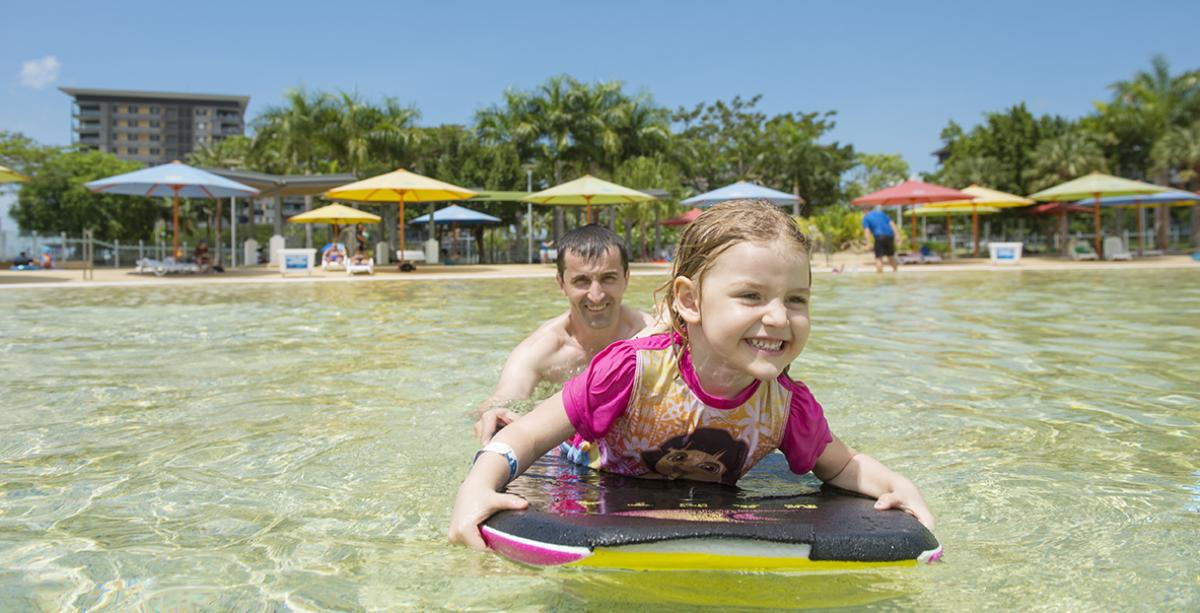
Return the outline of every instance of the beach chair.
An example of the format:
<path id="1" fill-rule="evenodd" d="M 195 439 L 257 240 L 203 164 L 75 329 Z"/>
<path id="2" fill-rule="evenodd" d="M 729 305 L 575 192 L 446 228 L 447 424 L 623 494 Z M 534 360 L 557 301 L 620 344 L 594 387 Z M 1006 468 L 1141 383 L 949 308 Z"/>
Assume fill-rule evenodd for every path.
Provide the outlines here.
<path id="1" fill-rule="evenodd" d="M 896 257 L 898 263 L 905 265 L 922 264 L 922 257 L 920 253 L 899 253 Z"/>
<path id="2" fill-rule="evenodd" d="M 943 261 L 942 257 L 927 246 L 922 246 L 920 250 L 920 263 L 924 264 L 939 263 Z"/>
<path id="3" fill-rule="evenodd" d="M 136 262 L 135 271 L 139 273 L 152 272 L 157 276 L 162 276 L 173 273 L 196 273 L 200 272 L 200 267 L 197 263 L 178 262 L 172 257 L 168 257 L 160 261 L 150 258 L 144 258 L 140 259 Z"/>
<path id="4" fill-rule="evenodd" d="M 346 272 L 348 276 L 352 276 L 356 274 L 362 274 L 373 275 L 374 269 L 374 263 L 373 259 L 362 254 L 353 257 L 346 262 Z"/>
<path id="5" fill-rule="evenodd" d="M 322 252 L 322 267 L 324 271 L 345 270 L 348 257 L 345 248 L 341 243 L 329 246 Z"/>
<path id="6" fill-rule="evenodd" d="M 1103 248 L 1105 260 L 1132 260 L 1132 255 L 1126 246 L 1122 238 L 1115 236 L 1104 237 Z"/>
<path id="7" fill-rule="evenodd" d="M 1068 245 L 1068 250 L 1072 260 L 1078 261 L 1083 260 L 1097 260 L 1098 256 L 1092 246 L 1091 242 L 1072 239 Z"/>

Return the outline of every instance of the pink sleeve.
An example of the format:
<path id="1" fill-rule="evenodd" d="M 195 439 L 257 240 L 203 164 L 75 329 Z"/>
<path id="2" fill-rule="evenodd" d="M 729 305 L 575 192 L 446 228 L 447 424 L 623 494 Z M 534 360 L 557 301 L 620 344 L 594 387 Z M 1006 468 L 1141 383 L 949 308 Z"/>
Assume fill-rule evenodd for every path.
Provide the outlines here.
<path id="1" fill-rule="evenodd" d="M 818 458 L 832 440 L 832 436 L 821 406 L 803 383 L 784 378 L 786 384 L 792 391 L 789 417 L 780 447 L 788 462 L 790 470 L 797 474 L 805 474 L 812 470 Z"/>
<path id="2" fill-rule="evenodd" d="M 578 434 L 585 440 L 594 441 L 603 438 L 616 420 L 622 416 L 627 408 L 636 376 L 636 362 L 637 350 L 630 341 L 618 341 L 609 346 L 594 357 L 587 369 L 564 384 L 562 396 L 568 418 Z"/>

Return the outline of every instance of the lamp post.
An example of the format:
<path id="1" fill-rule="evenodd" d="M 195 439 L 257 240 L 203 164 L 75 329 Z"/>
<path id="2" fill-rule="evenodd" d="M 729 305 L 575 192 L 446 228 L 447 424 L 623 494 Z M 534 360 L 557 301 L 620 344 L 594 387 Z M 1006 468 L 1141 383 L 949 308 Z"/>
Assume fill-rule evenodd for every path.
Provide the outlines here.
<path id="1" fill-rule="evenodd" d="M 527 241 L 528 263 L 533 264 L 533 235 L 532 202 L 527 202 Z M 526 163 L 525 168 L 527 175 L 527 192 L 532 194 L 532 165 Z"/>

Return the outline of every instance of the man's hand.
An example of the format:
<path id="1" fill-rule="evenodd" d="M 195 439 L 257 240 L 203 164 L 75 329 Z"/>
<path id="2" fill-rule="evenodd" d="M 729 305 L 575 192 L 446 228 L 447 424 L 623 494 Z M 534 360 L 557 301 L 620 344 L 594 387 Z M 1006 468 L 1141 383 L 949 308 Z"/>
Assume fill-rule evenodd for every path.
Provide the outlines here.
<path id="1" fill-rule="evenodd" d="M 488 410 L 481 414 L 480 419 L 474 424 L 474 433 L 482 445 L 486 445 L 498 430 L 510 424 L 517 419 L 519 415 L 507 409 L 498 408 Z"/>

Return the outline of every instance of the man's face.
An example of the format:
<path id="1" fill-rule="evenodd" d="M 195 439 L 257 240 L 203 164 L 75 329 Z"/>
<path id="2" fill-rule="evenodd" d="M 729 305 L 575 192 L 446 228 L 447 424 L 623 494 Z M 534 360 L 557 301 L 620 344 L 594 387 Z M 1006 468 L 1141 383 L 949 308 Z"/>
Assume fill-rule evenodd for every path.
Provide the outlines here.
<path id="1" fill-rule="evenodd" d="M 573 251 L 567 251 L 564 256 L 564 273 L 557 280 L 564 294 L 569 300 L 573 318 L 594 329 L 604 329 L 612 326 L 618 321 L 623 294 L 628 284 L 628 277 L 622 266 L 619 252 L 616 247 L 610 247 L 603 256 L 589 261 Z"/>

